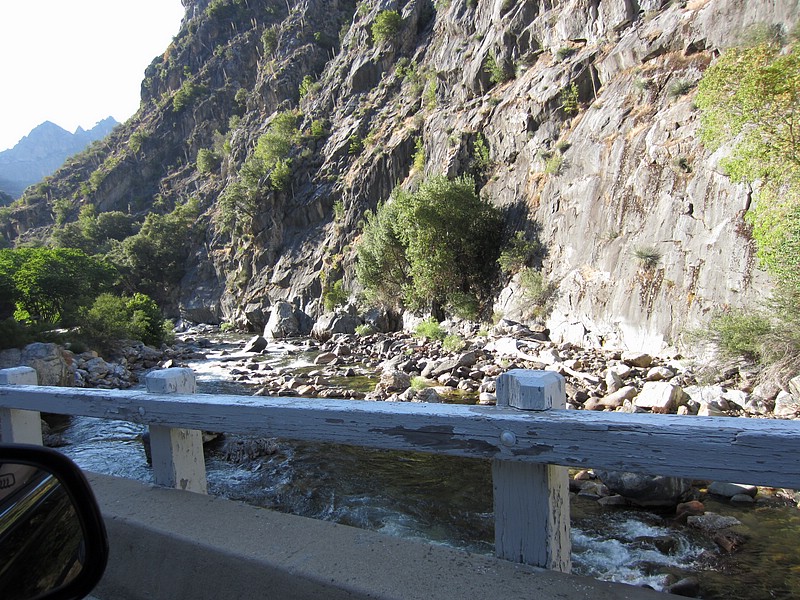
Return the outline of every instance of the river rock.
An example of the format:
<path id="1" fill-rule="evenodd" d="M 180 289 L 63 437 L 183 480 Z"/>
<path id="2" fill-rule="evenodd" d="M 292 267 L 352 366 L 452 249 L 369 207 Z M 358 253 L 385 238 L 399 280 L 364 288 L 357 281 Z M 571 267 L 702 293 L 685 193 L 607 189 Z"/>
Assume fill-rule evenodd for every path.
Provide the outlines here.
<path id="1" fill-rule="evenodd" d="M 667 382 L 655 382 L 651 381 L 645 383 L 641 391 L 634 400 L 635 407 L 650 409 L 653 413 L 674 413 L 681 402 L 684 395 L 683 390 L 677 385 Z"/>
<path id="2" fill-rule="evenodd" d="M 429 388 L 424 388 L 417 391 L 413 398 L 412 402 L 437 403 L 442 403 L 444 400 L 436 390 L 436 389 L 431 387 Z"/>
<path id="3" fill-rule="evenodd" d="M 647 381 L 663 381 L 672 379 L 675 375 L 675 372 L 668 368 L 663 366 L 657 366 L 649 369 L 645 377 Z"/>
<path id="4" fill-rule="evenodd" d="M 688 577 L 678 581 L 675 583 L 667 587 L 664 591 L 670 594 L 685 597 L 695 598 L 699 597 L 700 591 L 700 584 L 698 579 L 694 577 Z"/>
<path id="5" fill-rule="evenodd" d="M 333 363 L 338 359 L 337 355 L 333 352 L 324 352 L 317 355 L 314 360 L 314 365 L 329 365 Z"/>
<path id="6" fill-rule="evenodd" d="M 650 367 L 653 361 L 652 355 L 642 352 L 636 352 L 630 351 L 624 353 L 622 356 L 622 360 L 625 364 L 636 367 L 645 368 Z"/>
<path id="7" fill-rule="evenodd" d="M 607 471 L 594 471 L 612 493 L 622 495 L 636 505 L 645 507 L 668 506 L 674 506 L 683 500 L 692 490 L 691 481 L 675 477 L 653 476 L 635 473 Z"/>
<path id="8" fill-rule="evenodd" d="M 266 339 L 262 335 L 257 335 L 252 338 L 245 344 L 244 348 L 244 352 L 258 353 L 266 349 L 268 344 Z"/>
<path id="9" fill-rule="evenodd" d="M 407 373 L 397 370 L 392 371 L 383 372 L 379 382 L 376 386 L 375 392 L 403 392 L 411 386 L 411 378 Z"/>
<path id="10" fill-rule="evenodd" d="M 732 483 L 718 482 L 714 481 L 708 486 L 707 491 L 712 494 L 725 497 L 730 498 L 739 494 L 745 494 L 752 498 L 756 496 L 758 492 L 757 486 Z"/>
<path id="11" fill-rule="evenodd" d="M 708 512 L 702 515 L 690 516 L 687 519 L 687 525 L 701 530 L 708 533 L 712 533 L 735 526 L 741 525 L 740 521 L 734 517 L 721 515 L 712 512 Z"/>
<path id="12" fill-rule="evenodd" d="M 39 385 L 56 386 L 74 386 L 75 376 L 74 368 L 72 364 L 72 354 L 64 350 L 56 344 L 36 342 L 26 346 L 21 350 L 16 348 L 0 351 L 0 368 L 7 368 L 19 366 L 28 366 L 36 370 L 38 379 Z"/>
<path id="13" fill-rule="evenodd" d="M 269 320 L 264 331 L 264 337 L 268 339 L 281 339 L 291 337 L 298 337 L 300 334 L 300 325 L 294 307 L 286 301 L 278 301 L 272 308 Z"/>
<path id="14" fill-rule="evenodd" d="M 337 311 L 322 315 L 316 322 L 313 327 L 311 333 L 312 337 L 319 340 L 325 341 L 329 339 L 335 334 L 354 334 L 357 327 L 363 323 L 362 318 L 344 311 Z"/>
<path id="15" fill-rule="evenodd" d="M 626 386 L 612 393 L 607 395 L 598 401 L 599 404 L 607 408 L 617 408 L 622 406 L 625 400 L 629 400 L 635 398 L 637 394 L 637 389 L 633 386 Z"/>
<path id="16" fill-rule="evenodd" d="M 782 390 L 776 395 L 774 412 L 776 416 L 785 417 L 793 417 L 800 414 L 800 400 L 793 395 L 783 390 Z"/>

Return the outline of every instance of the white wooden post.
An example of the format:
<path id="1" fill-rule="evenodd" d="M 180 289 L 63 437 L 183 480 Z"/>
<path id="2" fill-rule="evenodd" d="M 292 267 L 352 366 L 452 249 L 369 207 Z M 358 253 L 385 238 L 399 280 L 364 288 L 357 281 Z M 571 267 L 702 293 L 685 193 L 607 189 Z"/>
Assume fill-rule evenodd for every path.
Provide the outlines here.
<path id="1" fill-rule="evenodd" d="M 149 429 L 152 463 L 155 483 L 162 486 L 171 487 L 203 494 L 207 493 L 207 484 L 201 431 L 195 430 L 151 425 Z M 149 393 L 167 394 L 178 393 L 196 393 L 196 382 L 193 370 L 186 368 L 170 368 L 149 373 L 146 377 L 146 386 Z"/>
<path id="2" fill-rule="evenodd" d="M 5 408 L 0 408 L 0 441 L 7 443 L 22 443 L 39 445 L 43 444 L 40 412 Z M 0 385 L 38 385 L 38 376 L 36 370 L 30 367 L 22 366 L 0 370 Z"/>
<path id="3" fill-rule="evenodd" d="M 498 558 L 568 573 L 571 569 L 571 554 L 568 473 L 566 467 L 495 459 L 492 464 L 495 522 L 495 551 Z M 500 376 L 497 382 L 497 405 L 526 410 L 542 411 L 566 408 L 565 379 L 555 372 L 543 371 L 512 370 Z M 517 437 L 511 432 L 502 432 L 501 443 L 513 450 Z"/>

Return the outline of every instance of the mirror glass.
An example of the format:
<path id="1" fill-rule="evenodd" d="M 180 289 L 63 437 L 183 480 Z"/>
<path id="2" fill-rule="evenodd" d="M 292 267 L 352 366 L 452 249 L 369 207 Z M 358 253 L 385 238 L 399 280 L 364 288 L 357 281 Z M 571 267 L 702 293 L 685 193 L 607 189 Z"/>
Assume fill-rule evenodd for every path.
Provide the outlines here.
<path id="1" fill-rule="evenodd" d="M 4 461 L 0 466 L 0 598 L 7 600 L 29 600 L 65 586 L 78 577 L 82 570 L 85 558 L 85 544 L 81 521 L 66 488 L 56 476 L 39 466 Z"/>

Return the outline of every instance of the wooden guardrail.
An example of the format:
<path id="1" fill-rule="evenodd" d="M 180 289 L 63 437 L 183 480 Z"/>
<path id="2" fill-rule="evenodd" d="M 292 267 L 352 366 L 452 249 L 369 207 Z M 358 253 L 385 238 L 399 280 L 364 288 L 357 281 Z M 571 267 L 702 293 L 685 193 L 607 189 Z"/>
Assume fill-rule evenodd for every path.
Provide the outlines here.
<path id="1" fill-rule="evenodd" d="M 570 568 L 568 477 L 566 467 L 595 468 L 800 489 L 800 421 L 595 412 L 565 410 L 564 378 L 549 371 L 511 371 L 498 378 L 497 407 L 296 398 L 258 397 L 197 394 L 191 369 L 168 369 L 147 375 L 147 392 L 35 386 L 35 371 L 21 367 L 0 372 L 0 414 L 1 441 L 41 443 L 38 412 L 88 416 L 129 421 L 149 425 L 155 483 L 203 493 L 206 487 L 200 430 L 347 444 L 366 447 L 492 459 L 496 554 L 501 558 L 567 572 Z"/>

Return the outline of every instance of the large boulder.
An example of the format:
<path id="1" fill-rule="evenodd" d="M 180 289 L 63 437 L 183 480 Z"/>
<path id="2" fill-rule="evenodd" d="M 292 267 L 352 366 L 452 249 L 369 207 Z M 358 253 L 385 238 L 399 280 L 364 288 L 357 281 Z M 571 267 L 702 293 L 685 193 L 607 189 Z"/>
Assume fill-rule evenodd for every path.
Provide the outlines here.
<path id="1" fill-rule="evenodd" d="M 613 494 L 618 494 L 626 498 L 636 505 L 646 507 L 675 506 L 686 499 L 692 490 L 691 481 L 682 478 L 662 476 L 653 476 L 635 473 L 610 471 L 595 471 L 597 475 Z"/>
<path id="2" fill-rule="evenodd" d="M 290 303 L 284 301 L 280 301 L 273 305 L 269 320 L 264 331 L 264 337 L 268 339 L 280 339 L 292 337 L 297 337 L 301 335 L 299 321 L 294 308 Z"/>
<path id="3" fill-rule="evenodd" d="M 326 341 L 332 337 L 335 333 L 350 334 L 355 333 L 356 328 L 363 323 L 362 318 L 344 311 L 337 311 L 322 315 L 313 326 L 311 333 L 312 337 L 319 340 Z"/>
<path id="4" fill-rule="evenodd" d="M 56 386 L 73 386 L 75 382 L 75 372 L 72 355 L 56 344 L 36 342 L 29 345 L 22 349 L 10 349 L 0 352 L 0 368 L 7 368 L 19 366 L 28 366 L 35 369 L 37 373 L 39 385 Z"/>

